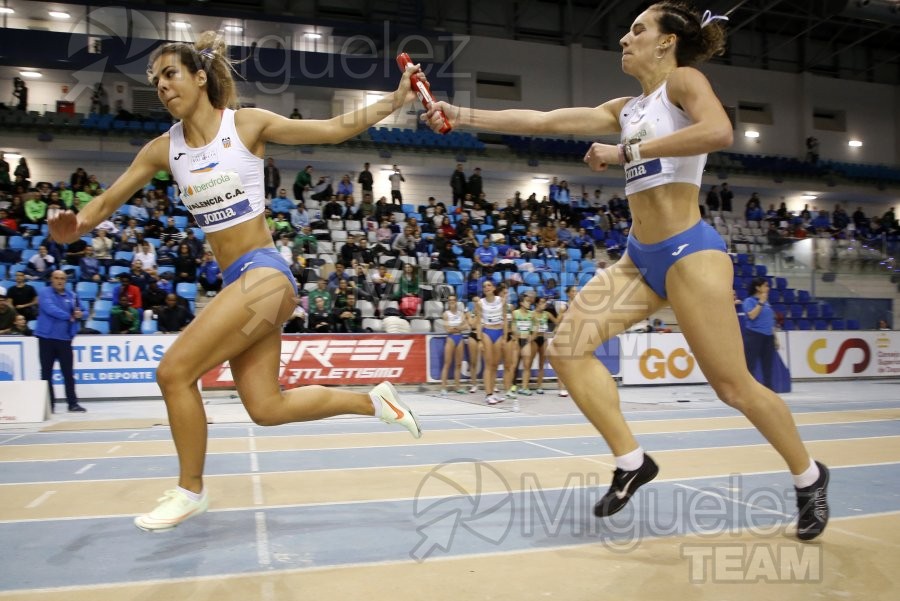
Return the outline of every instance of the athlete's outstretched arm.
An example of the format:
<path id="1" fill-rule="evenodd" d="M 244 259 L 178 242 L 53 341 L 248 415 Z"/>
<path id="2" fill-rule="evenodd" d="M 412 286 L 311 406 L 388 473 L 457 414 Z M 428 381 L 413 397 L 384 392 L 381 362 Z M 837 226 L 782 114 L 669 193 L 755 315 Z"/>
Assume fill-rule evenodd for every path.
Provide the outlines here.
<path id="1" fill-rule="evenodd" d="M 484 110 L 457 106 L 442 102 L 437 103 L 423 117 L 432 129 L 439 130 L 442 124 L 440 116 L 435 113 L 438 109 L 442 110 L 454 127 L 461 127 L 512 134 L 531 135 L 565 134 L 594 136 L 617 133 L 620 129 L 618 119 L 618 115 L 628 98 L 617 98 L 595 107 L 585 107 L 565 108 L 548 111 L 543 111 L 520 109 L 496 110 Z"/>
<path id="2" fill-rule="evenodd" d="M 162 170 L 169 170 L 168 159 L 169 135 L 165 134 L 146 144 L 136 156 L 132 163 L 120 177 L 106 190 L 89 202 L 85 208 L 77 214 L 70 211 L 62 211 L 48 218 L 50 233 L 54 240 L 64 243 L 71 243 L 91 231 L 101 222 L 112 214 L 134 194 L 152 180 L 155 173 Z"/>
<path id="3" fill-rule="evenodd" d="M 386 118 L 406 103 L 415 98 L 411 88 L 410 76 L 419 71 L 418 64 L 415 69 L 409 68 L 402 76 L 398 88 L 375 103 L 326 120 L 305 120 L 290 119 L 262 109 L 242 109 L 238 112 L 237 121 L 242 128 L 247 124 L 254 133 L 253 139 L 287 145 L 308 144 L 338 144 L 359 134 Z"/>

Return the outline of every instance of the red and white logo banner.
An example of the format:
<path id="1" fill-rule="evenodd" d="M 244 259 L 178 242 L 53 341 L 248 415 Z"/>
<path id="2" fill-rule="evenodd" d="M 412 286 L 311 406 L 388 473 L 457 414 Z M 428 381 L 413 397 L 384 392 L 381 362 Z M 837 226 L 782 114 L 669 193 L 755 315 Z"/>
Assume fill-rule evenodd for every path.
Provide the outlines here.
<path id="1" fill-rule="evenodd" d="M 357 334 L 344 336 L 338 335 L 284 335 L 282 341 L 279 381 L 282 385 L 291 388 L 311 384 L 332 385 L 374 384 L 387 380 L 397 383 L 421 383 L 426 381 L 426 337 L 422 335 Z M 234 388 L 234 382 L 229 364 L 225 363 L 207 373 L 202 379 L 204 389 L 219 388 Z"/>

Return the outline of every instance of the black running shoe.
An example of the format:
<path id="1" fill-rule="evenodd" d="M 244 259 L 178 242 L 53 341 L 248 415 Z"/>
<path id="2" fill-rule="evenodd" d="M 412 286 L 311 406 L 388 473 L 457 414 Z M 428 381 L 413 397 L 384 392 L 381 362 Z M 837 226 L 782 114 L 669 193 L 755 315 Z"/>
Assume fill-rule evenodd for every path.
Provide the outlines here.
<path id="1" fill-rule="evenodd" d="M 617 468 L 614 471 L 613 481 L 608 491 L 594 506 L 594 516 L 599 517 L 608 517 L 620 511 L 628 502 L 638 488 L 654 479 L 660 470 L 651 456 L 645 454 L 643 464 L 637 470 L 627 471 Z"/>
<path id="2" fill-rule="evenodd" d="M 77 404 L 70 405 L 68 409 L 68 412 L 78 413 L 82 413 L 86 412 L 86 409 L 80 405 L 76 403 Z"/>
<path id="3" fill-rule="evenodd" d="M 803 488 L 797 488 L 798 522 L 797 537 L 803 541 L 811 540 L 819 536 L 824 530 L 829 519 L 829 509 L 827 499 L 827 488 L 829 480 L 829 471 L 827 467 L 816 460 L 820 473 L 818 480 L 813 485 Z"/>

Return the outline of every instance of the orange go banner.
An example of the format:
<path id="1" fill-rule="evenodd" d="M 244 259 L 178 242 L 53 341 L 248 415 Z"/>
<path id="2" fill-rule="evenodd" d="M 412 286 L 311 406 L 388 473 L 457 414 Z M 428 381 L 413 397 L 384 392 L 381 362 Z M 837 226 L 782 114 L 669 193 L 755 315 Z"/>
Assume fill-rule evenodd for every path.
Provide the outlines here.
<path id="1" fill-rule="evenodd" d="M 279 380 L 282 385 L 291 388 L 310 384 L 331 385 L 353 385 L 374 384 L 387 380 L 397 383 L 421 383 L 427 381 L 426 366 L 426 335 L 356 334 L 347 335 L 335 334 L 325 335 L 305 334 L 282 336 Z M 235 386 L 229 364 L 225 362 L 202 377 L 203 389 L 231 388 Z"/>

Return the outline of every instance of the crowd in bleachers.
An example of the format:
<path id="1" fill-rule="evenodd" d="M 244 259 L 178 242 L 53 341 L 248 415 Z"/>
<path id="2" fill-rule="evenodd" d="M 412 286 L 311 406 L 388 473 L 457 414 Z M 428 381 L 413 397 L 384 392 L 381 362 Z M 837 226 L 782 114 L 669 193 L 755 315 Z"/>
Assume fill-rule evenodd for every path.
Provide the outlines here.
<path id="1" fill-rule="evenodd" d="M 286 188 L 268 186 L 266 220 L 275 245 L 288 264 L 302 291 L 295 316 L 285 325 L 285 332 L 355 332 L 384 330 L 384 317 L 404 317 L 416 332 L 439 330 L 440 312 L 431 301 L 441 302 L 451 291 L 467 302 L 480 295 L 481 283 L 488 278 L 508 288 L 510 304 L 528 290 L 551 301 L 564 299 L 563 289 L 583 286 L 608 259 L 616 259 L 624 249 L 631 219 L 627 200 L 618 196 L 603 198 L 600 191 L 573 193 L 565 181 L 551 180 L 546 197 L 515 195 L 499 201 L 485 197 L 479 168 L 466 177 L 460 164 L 451 176 L 452 195 L 446 203 L 431 197 L 422 203 L 405 203 L 400 193 L 373 200 L 366 166 L 358 178 L 343 176 L 334 188 L 331 177 L 322 176 L 313 185 L 312 168 L 305 169 L 290 198 Z M 178 332 L 190 322 L 202 297 L 213 297 L 222 287 L 222 272 L 190 215 L 178 201 L 169 174 L 159 173 L 149 185 L 83 239 L 65 246 L 48 237 L 47 216 L 60 209 L 80 210 L 104 189 L 98 179 L 79 167 L 66 182 L 31 182 L 24 157 L 13 181 L 0 187 L 0 287 L 8 289 L 28 322 L 34 318 L 33 298 L 54 269 L 64 269 L 79 297 L 91 306 L 86 332 Z M 881 217 L 867 218 L 860 209 L 849 218 L 839 207 L 831 214 L 806 210 L 795 216 L 783 206 L 763 213 L 756 195 L 747 202 L 743 217 L 722 209 L 714 188 L 706 197 L 705 212 L 735 252 L 735 293 L 746 296 L 746 280 L 766 268 L 752 263 L 751 242 L 774 248 L 804 235 L 897 237 L 897 223 L 892 211 Z M 783 306 L 782 315 L 815 323 L 832 318 L 806 300 L 795 301 L 773 280 L 773 294 Z M 363 189 L 354 190 L 354 179 Z"/>

